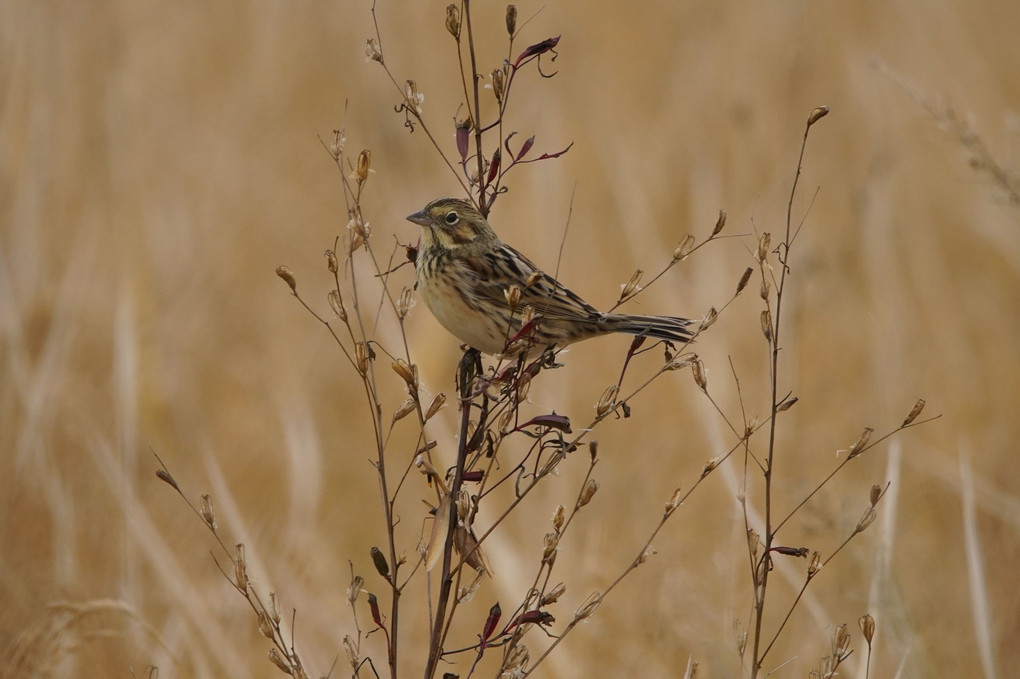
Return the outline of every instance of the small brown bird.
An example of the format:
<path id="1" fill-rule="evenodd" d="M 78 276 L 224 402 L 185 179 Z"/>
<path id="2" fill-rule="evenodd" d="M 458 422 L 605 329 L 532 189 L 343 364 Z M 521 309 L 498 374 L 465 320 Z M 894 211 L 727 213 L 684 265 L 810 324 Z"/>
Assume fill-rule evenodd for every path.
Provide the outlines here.
<path id="1" fill-rule="evenodd" d="M 520 331 L 530 307 L 539 318 L 534 329 L 534 350 L 542 350 L 550 346 L 559 348 L 581 340 L 609 333 L 625 333 L 684 343 L 692 337 L 691 320 L 675 317 L 601 313 L 554 278 L 542 272 L 526 257 L 501 241 L 486 220 L 470 202 L 461 199 L 441 198 L 406 218 L 421 227 L 421 239 L 415 263 L 418 287 L 426 304 L 440 323 L 461 341 L 487 354 L 503 354 L 508 341 Z M 519 292 L 519 300 L 513 308 L 509 301 L 514 285 Z"/>

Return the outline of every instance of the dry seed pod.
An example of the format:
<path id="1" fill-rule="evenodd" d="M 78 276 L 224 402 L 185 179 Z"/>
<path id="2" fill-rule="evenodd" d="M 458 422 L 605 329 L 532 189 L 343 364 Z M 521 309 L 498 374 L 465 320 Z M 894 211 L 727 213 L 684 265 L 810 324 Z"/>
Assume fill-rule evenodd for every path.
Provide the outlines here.
<path id="1" fill-rule="evenodd" d="M 276 268 L 276 275 L 285 281 L 293 292 L 296 293 L 296 280 L 291 270 L 287 267 L 281 265 Z"/>
<path id="2" fill-rule="evenodd" d="M 685 259 L 689 255 L 693 248 L 695 241 L 694 235 L 688 233 L 683 236 L 680 243 L 678 245 L 674 250 L 672 258 L 674 262 L 681 261 Z"/>
<path id="3" fill-rule="evenodd" d="M 556 585 L 552 590 L 541 598 L 539 607 L 544 607 L 556 602 L 565 592 L 566 588 L 565 584 L 561 582 Z"/>
<path id="4" fill-rule="evenodd" d="M 692 361 L 692 371 L 694 379 L 698 387 L 703 391 L 707 391 L 707 377 L 706 370 L 703 363 L 699 358 Z"/>
<path id="5" fill-rule="evenodd" d="M 343 306 L 341 297 L 339 292 L 335 290 L 331 290 L 328 294 L 328 301 L 332 310 L 341 321 L 346 322 L 347 320 L 347 316 L 346 311 Z"/>
<path id="6" fill-rule="evenodd" d="M 544 546 L 542 560 L 542 564 L 550 564 L 553 562 L 558 546 L 559 538 L 558 534 L 554 532 L 544 534 L 543 543 Z"/>
<path id="7" fill-rule="evenodd" d="M 908 415 L 902 423 L 901 427 L 905 427 L 911 424 L 922 412 L 926 404 L 924 399 L 918 399 Z"/>
<path id="8" fill-rule="evenodd" d="M 616 403 L 615 398 L 619 390 L 618 385 L 612 385 L 606 389 L 596 405 L 596 414 L 600 417 L 606 414 Z"/>
<path id="9" fill-rule="evenodd" d="M 276 648 L 271 648 L 268 653 L 269 660 L 286 674 L 293 676 L 293 669 L 279 654 Z"/>
<path id="10" fill-rule="evenodd" d="M 274 590 L 269 593 L 270 604 L 269 609 L 269 614 L 274 623 L 279 624 L 281 620 L 281 616 L 279 610 L 279 606 L 277 594 Z"/>
<path id="11" fill-rule="evenodd" d="M 366 42 L 366 61 L 376 61 L 383 64 L 383 58 L 380 46 L 376 38 L 368 38 Z"/>
<path id="12" fill-rule="evenodd" d="M 873 429 L 867 426 L 857 441 L 849 448 L 848 458 L 851 459 L 861 454 L 866 447 L 872 433 L 873 433 Z"/>
<path id="13" fill-rule="evenodd" d="M 369 149 L 365 149 L 360 152 L 357 160 L 355 176 L 358 184 L 364 184 L 368 177 L 371 163 L 371 153 Z"/>
<path id="14" fill-rule="evenodd" d="M 869 614 L 866 614 L 859 619 L 859 625 L 862 631 L 864 637 L 869 646 L 871 645 L 875 630 L 875 622 L 873 617 Z"/>
<path id="15" fill-rule="evenodd" d="M 402 402 L 402 403 L 393 414 L 392 422 L 396 422 L 403 418 L 415 410 L 415 401 L 409 397 Z"/>
<path id="16" fill-rule="evenodd" d="M 770 247 L 770 241 L 771 237 L 769 232 L 763 232 L 761 235 L 757 246 L 755 258 L 759 263 L 763 263 L 767 258 Z"/>
<path id="17" fill-rule="evenodd" d="M 718 217 L 717 222 L 711 234 L 710 238 L 714 237 L 720 233 L 724 227 L 727 219 L 727 212 L 725 209 L 721 209 Z"/>
<path id="18" fill-rule="evenodd" d="M 621 285 L 621 293 L 618 301 L 622 302 L 630 298 L 639 293 L 642 289 L 639 283 L 644 271 L 639 269 L 638 268 L 626 284 Z"/>
<path id="19" fill-rule="evenodd" d="M 593 592 L 582 604 L 575 612 L 575 620 L 580 621 L 590 617 L 600 605 L 602 600 L 602 595 L 598 592 Z"/>
<path id="20" fill-rule="evenodd" d="M 772 319 L 770 311 L 768 309 L 764 309 L 761 313 L 761 329 L 767 341 L 771 343 L 773 338 Z"/>
<path id="21" fill-rule="evenodd" d="M 589 479 L 581 493 L 577 502 L 576 507 L 579 508 L 584 506 L 589 503 L 594 495 L 599 490 L 600 484 L 595 479 Z"/>
<path id="22" fill-rule="evenodd" d="M 213 532 L 217 530 L 217 525 L 213 503 L 211 496 L 208 494 L 203 494 L 201 497 L 200 512 L 201 517 Z"/>
<path id="23" fill-rule="evenodd" d="M 515 34 L 517 19 L 517 9 L 515 5 L 511 4 L 507 6 L 505 19 L 506 27 L 509 36 L 512 38 Z"/>
<path id="24" fill-rule="evenodd" d="M 808 126 L 812 125 L 822 118 L 827 115 L 830 111 L 829 107 L 825 106 L 819 106 L 812 110 L 808 120 Z"/>
<path id="25" fill-rule="evenodd" d="M 425 421 L 431 419 L 446 402 L 446 395 L 439 392 L 433 400 L 428 409 L 425 415 Z"/>
<path id="26" fill-rule="evenodd" d="M 449 4 L 446 9 L 446 17 L 445 22 L 447 30 L 455 39 L 459 41 L 461 28 L 461 23 L 459 7 L 455 4 Z"/>
<path id="27" fill-rule="evenodd" d="M 747 267 L 743 273 L 738 283 L 736 290 L 735 295 L 739 295 L 746 286 L 748 284 L 749 280 L 752 275 L 754 270 L 752 267 Z"/>

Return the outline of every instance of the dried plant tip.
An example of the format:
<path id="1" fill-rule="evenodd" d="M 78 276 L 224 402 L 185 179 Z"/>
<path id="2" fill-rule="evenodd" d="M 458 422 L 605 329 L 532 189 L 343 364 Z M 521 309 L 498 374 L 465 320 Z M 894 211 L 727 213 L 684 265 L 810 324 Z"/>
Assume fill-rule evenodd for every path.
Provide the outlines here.
<path id="1" fill-rule="evenodd" d="M 325 251 L 325 256 L 327 260 L 328 270 L 332 273 L 336 274 L 338 272 L 339 268 L 338 260 L 335 254 L 330 248 Z"/>
<path id="2" fill-rule="evenodd" d="M 688 257 L 692 250 L 695 243 L 695 239 L 693 235 L 687 232 L 682 238 L 680 242 L 674 250 L 672 258 L 674 262 L 682 261 Z"/>
<path id="3" fill-rule="evenodd" d="M 357 342 L 355 345 L 355 354 L 356 368 L 362 376 L 367 375 L 370 360 L 374 357 L 374 353 L 366 342 Z"/>
<path id="4" fill-rule="evenodd" d="M 446 396 L 442 393 L 438 393 L 435 397 L 427 410 L 425 417 L 426 421 L 432 418 L 446 402 Z"/>
<path id="5" fill-rule="evenodd" d="M 794 405 L 800 399 L 797 397 L 790 397 L 779 404 L 776 409 L 777 412 L 784 412 Z"/>
<path id="6" fill-rule="evenodd" d="M 496 68 L 490 74 L 491 86 L 497 102 L 503 103 L 505 84 L 505 76 L 502 68 Z"/>
<path id="7" fill-rule="evenodd" d="M 639 565 L 643 564 L 653 555 L 657 554 L 657 550 L 655 549 L 653 545 L 649 544 L 642 552 L 638 558 L 636 563 Z"/>
<path id="8" fill-rule="evenodd" d="M 565 584 L 561 582 L 556 585 L 553 589 L 542 597 L 539 604 L 539 607 L 544 607 L 556 602 L 565 592 L 566 588 Z"/>
<path id="9" fill-rule="evenodd" d="M 770 288 L 770 284 L 767 278 L 763 277 L 761 283 L 760 287 L 759 294 L 762 300 L 767 302 L 769 298 Z"/>
<path id="10" fill-rule="evenodd" d="M 848 459 L 852 459 L 859 455 L 863 452 L 867 445 L 871 435 L 873 433 L 873 429 L 867 426 L 864 430 L 858 440 L 849 448 Z"/>
<path id="11" fill-rule="evenodd" d="M 370 550 L 371 559 L 376 570 L 382 577 L 388 580 L 389 578 L 389 566 L 385 556 L 380 548 L 373 546 Z"/>
<path id="12" fill-rule="evenodd" d="M 375 61 L 383 64 L 383 57 L 380 45 L 376 38 L 368 38 L 366 42 L 366 61 Z"/>
<path id="13" fill-rule="evenodd" d="M 330 146 L 330 153 L 334 160 L 339 160 L 342 155 L 346 139 L 343 130 L 334 129 L 332 135 L 332 140 Z"/>
<path id="14" fill-rule="evenodd" d="M 865 639 L 870 647 L 875 631 L 875 622 L 873 617 L 869 614 L 866 614 L 859 619 L 859 625 Z"/>
<path id="15" fill-rule="evenodd" d="M 172 487 L 180 493 L 182 493 L 177 483 L 170 473 L 163 469 L 159 469 L 156 472 L 157 479 L 158 478 Z"/>
<path id="16" fill-rule="evenodd" d="M 370 150 L 366 149 L 361 151 L 358 157 L 356 167 L 356 178 L 359 185 L 364 183 L 367 179 L 369 174 L 371 162 L 371 154 Z"/>
<path id="17" fill-rule="evenodd" d="M 423 110 L 422 106 L 425 96 L 418 89 L 415 81 L 410 79 L 406 81 L 405 102 L 408 108 L 420 116 Z"/>
<path id="18" fill-rule="evenodd" d="M 279 611 L 279 605 L 277 593 L 274 590 L 269 593 L 269 610 L 268 612 L 272 621 L 278 625 L 282 619 Z"/>
<path id="19" fill-rule="evenodd" d="M 632 276 L 629 281 L 621 286 L 621 293 L 618 302 L 626 301 L 640 292 L 643 288 L 638 284 L 643 274 L 643 270 L 638 269 Z"/>
<path id="20" fill-rule="evenodd" d="M 768 253 L 770 249 L 770 241 L 771 237 L 769 232 L 763 232 L 760 237 L 757 247 L 755 258 L 759 263 L 763 263 L 766 261 Z"/>
<path id="21" fill-rule="evenodd" d="M 217 528 L 217 524 L 215 514 L 212 497 L 208 494 L 203 494 L 201 497 L 200 510 L 200 516 L 210 529 L 215 533 Z"/>
<path id="22" fill-rule="evenodd" d="M 923 410 L 926 404 L 925 399 L 918 399 L 908 415 L 902 423 L 901 427 L 905 427 L 913 423 Z"/>
<path id="23" fill-rule="evenodd" d="M 234 568 L 235 566 L 235 584 L 237 588 L 243 592 L 247 593 L 249 582 L 248 576 L 246 571 L 245 548 L 243 543 L 237 543 L 235 547 Z"/>
<path id="24" fill-rule="evenodd" d="M 588 504 L 598 490 L 600 486 L 599 482 L 593 479 L 589 479 L 582 491 L 576 504 L 576 508 L 580 508 Z"/>
<path id="25" fill-rule="evenodd" d="M 345 635 L 343 641 L 343 645 L 348 662 L 354 671 L 356 672 L 360 663 L 360 659 L 357 653 L 356 645 L 353 639 L 350 635 Z"/>
<path id="26" fill-rule="evenodd" d="M 332 311 L 341 321 L 346 322 L 347 320 L 347 316 L 346 311 L 343 306 L 340 294 L 337 290 L 331 290 L 328 294 L 328 301 Z"/>
<path id="27" fill-rule="evenodd" d="M 608 413 L 616 404 L 615 398 L 619 390 L 618 385 L 611 385 L 603 393 L 596 405 L 596 412 L 598 417 L 601 417 Z"/>
<path id="28" fill-rule="evenodd" d="M 714 307 L 710 307 L 710 309 L 702 320 L 700 325 L 699 332 L 705 330 L 717 321 L 718 313 Z"/>
<path id="29" fill-rule="evenodd" d="M 817 551 L 813 551 L 808 566 L 808 576 L 812 577 L 821 569 L 823 565 L 820 553 Z"/>
<path id="30" fill-rule="evenodd" d="M 417 391 L 417 366 L 410 365 L 403 359 L 399 358 L 391 364 L 393 371 L 404 380 L 408 387 L 414 391 Z"/>
<path id="31" fill-rule="evenodd" d="M 692 362 L 692 371 L 694 379 L 697 385 L 703 392 L 707 392 L 707 374 L 703 362 L 699 359 L 695 358 Z"/>
<path id="32" fill-rule="evenodd" d="M 727 212 L 725 209 L 721 209 L 718 217 L 717 222 L 711 234 L 710 238 L 713 238 L 720 233 L 723 229 L 726 223 L 727 217 Z"/>
<path id="33" fill-rule="evenodd" d="M 516 30 L 517 16 L 517 9 L 515 5 L 511 4 L 507 6 L 505 19 L 506 23 L 506 27 L 508 34 L 511 38 L 514 36 Z"/>
<path id="34" fill-rule="evenodd" d="M 807 122 L 808 126 L 812 125 L 822 118 L 826 116 L 830 111 L 829 107 L 825 106 L 815 107 L 811 113 Z"/>
<path id="35" fill-rule="evenodd" d="M 565 522 L 565 507 L 562 505 L 558 505 L 553 516 L 553 525 L 556 533 L 560 533 Z"/>
<path id="36" fill-rule="evenodd" d="M 504 290 L 504 296 L 512 312 L 516 309 L 519 303 L 521 294 L 521 288 L 517 285 L 511 285 L 510 287 Z"/>
<path id="37" fill-rule="evenodd" d="M 276 648 L 271 648 L 268 653 L 268 659 L 282 671 L 287 674 L 293 676 L 293 669 L 280 655 Z"/>
<path id="38" fill-rule="evenodd" d="M 449 4 L 446 9 L 446 18 L 445 22 L 447 30 L 455 39 L 459 41 L 461 28 L 461 21 L 459 7 L 455 4 Z"/>
<path id="39" fill-rule="evenodd" d="M 761 323 L 761 327 L 763 334 L 769 343 L 771 343 L 773 339 L 773 335 L 772 318 L 769 309 L 763 309 L 760 317 Z"/>
<path id="40" fill-rule="evenodd" d="M 877 512 L 874 508 L 869 506 L 865 511 L 855 529 L 855 533 L 859 533 L 862 532 L 871 525 L 877 516 Z"/>
<path id="41" fill-rule="evenodd" d="M 834 657 L 841 660 L 845 659 L 848 654 L 851 637 L 847 629 L 847 625 L 844 623 L 838 626 L 834 632 L 832 649 Z"/>
<path id="42" fill-rule="evenodd" d="M 575 612 L 575 621 L 579 622 L 588 618 L 595 612 L 601 603 L 602 599 L 602 595 L 598 592 L 592 592 Z"/>
<path id="43" fill-rule="evenodd" d="M 258 614 L 258 622 L 259 632 L 268 639 L 272 640 L 275 636 L 275 630 L 267 614 L 260 611 Z"/>
<path id="44" fill-rule="evenodd" d="M 754 528 L 746 530 L 747 544 L 751 561 L 757 563 L 758 559 L 760 544 L 760 536 Z"/>
<path id="45" fill-rule="evenodd" d="M 703 478 L 709 474 L 717 468 L 720 460 L 718 456 L 707 461 L 704 466 L 701 476 Z"/>
<path id="46" fill-rule="evenodd" d="M 459 523 L 468 527 L 471 523 L 472 505 L 471 495 L 463 488 L 458 491 L 455 503 Z"/>
<path id="47" fill-rule="evenodd" d="M 597 459 L 598 449 L 599 445 L 598 440 L 591 440 L 588 445 L 590 458 L 593 465 Z"/>
<path id="48" fill-rule="evenodd" d="M 346 596 L 349 604 L 353 606 L 358 598 L 363 589 L 364 579 L 361 575 L 353 575 L 351 582 L 346 591 Z"/>
<path id="49" fill-rule="evenodd" d="M 666 370 L 675 370 L 690 367 L 697 358 L 696 354 L 688 352 L 675 357 L 666 364 L 663 369 Z"/>
<path id="50" fill-rule="evenodd" d="M 287 267 L 281 265 L 276 268 L 276 275 L 286 282 L 292 291 L 292 292 L 296 294 L 296 280 L 291 270 Z"/>
<path id="51" fill-rule="evenodd" d="M 681 504 L 683 496 L 682 489 L 678 487 L 673 493 L 669 500 L 665 504 L 665 514 L 668 515 L 674 512 Z"/>
<path id="52" fill-rule="evenodd" d="M 869 498 L 871 506 L 874 507 L 880 499 L 882 495 L 882 487 L 876 484 L 870 488 Z"/>
<path id="53" fill-rule="evenodd" d="M 543 550 L 542 563 L 548 565 L 554 562 L 558 546 L 559 538 L 558 534 L 554 532 L 546 533 L 543 539 Z"/>
<path id="54" fill-rule="evenodd" d="M 415 304 L 411 289 L 405 286 L 402 289 L 397 302 L 397 309 L 398 317 L 401 319 L 405 318 L 410 310 Z"/>
<path id="55" fill-rule="evenodd" d="M 511 678 L 521 677 L 525 676 L 530 660 L 530 653 L 525 645 L 521 644 L 517 644 L 512 647 L 501 667 L 499 676 Z"/>
<path id="56" fill-rule="evenodd" d="M 746 268 L 738 282 L 738 285 L 734 294 L 738 296 L 747 285 L 751 276 L 752 276 L 754 269 L 751 267 Z"/>

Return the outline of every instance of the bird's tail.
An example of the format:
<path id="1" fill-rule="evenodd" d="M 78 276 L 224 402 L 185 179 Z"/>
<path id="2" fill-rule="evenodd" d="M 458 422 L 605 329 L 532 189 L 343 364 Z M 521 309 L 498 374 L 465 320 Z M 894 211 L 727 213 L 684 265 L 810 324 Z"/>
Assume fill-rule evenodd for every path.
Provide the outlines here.
<path id="1" fill-rule="evenodd" d="M 618 332 L 644 336 L 680 343 L 685 343 L 691 340 L 696 329 L 694 321 L 685 318 L 661 316 L 646 316 L 623 314 L 605 314 L 599 322 L 599 326 L 609 332 Z"/>

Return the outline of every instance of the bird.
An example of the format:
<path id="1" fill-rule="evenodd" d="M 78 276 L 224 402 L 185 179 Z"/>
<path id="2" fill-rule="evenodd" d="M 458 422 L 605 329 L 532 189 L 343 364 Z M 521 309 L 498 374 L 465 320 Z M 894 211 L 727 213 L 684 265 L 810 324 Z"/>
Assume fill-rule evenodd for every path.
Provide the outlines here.
<path id="1" fill-rule="evenodd" d="M 572 343 L 611 333 L 625 333 L 685 344 L 693 337 L 691 320 L 679 317 L 638 315 L 600 312 L 556 279 L 538 268 L 533 262 L 512 247 L 502 242 L 481 212 L 469 201 L 456 198 L 440 198 L 429 203 L 421 210 L 408 216 L 407 220 L 420 226 L 420 240 L 414 260 L 418 290 L 426 305 L 441 325 L 462 342 L 486 354 L 497 356 L 526 352 L 530 354 L 547 349 L 558 350 Z M 524 337 L 512 342 L 530 318 L 534 320 Z"/>

